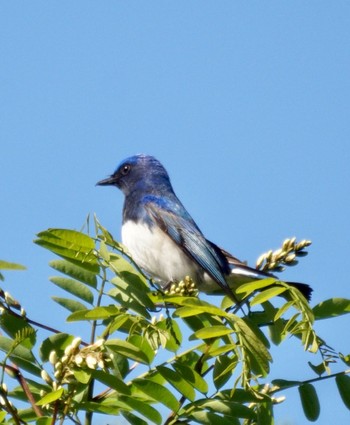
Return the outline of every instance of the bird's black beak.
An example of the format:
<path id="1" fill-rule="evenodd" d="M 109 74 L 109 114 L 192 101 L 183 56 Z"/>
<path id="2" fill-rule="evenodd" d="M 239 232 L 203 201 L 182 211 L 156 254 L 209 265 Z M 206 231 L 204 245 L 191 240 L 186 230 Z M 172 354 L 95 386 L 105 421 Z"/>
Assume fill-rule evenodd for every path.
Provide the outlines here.
<path id="1" fill-rule="evenodd" d="M 111 176 L 107 178 L 100 181 L 96 183 L 96 185 L 103 186 L 114 185 L 116 184 L 116 180 L 115 176 Z"/>

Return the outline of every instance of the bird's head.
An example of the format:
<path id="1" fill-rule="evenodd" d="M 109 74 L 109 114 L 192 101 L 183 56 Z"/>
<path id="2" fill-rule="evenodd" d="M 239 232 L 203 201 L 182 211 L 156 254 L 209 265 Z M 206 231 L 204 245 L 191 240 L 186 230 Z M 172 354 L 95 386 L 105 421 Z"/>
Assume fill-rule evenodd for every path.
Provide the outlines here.
<path id="1" fill-rule="evenodd" d="M 162 188 L 171 189 L 170 179 L 166 170 L 158 160 L 152 156 L 140 154 L 128 158 L 122 161 L 113 174 L 109 177 L 98 182 L 97 185 L 104 186 L 110 185 L 118 187 L 126 195 L 138 189 L 142 190 L 149 193 L 154 193 L 162 189 Z"/>

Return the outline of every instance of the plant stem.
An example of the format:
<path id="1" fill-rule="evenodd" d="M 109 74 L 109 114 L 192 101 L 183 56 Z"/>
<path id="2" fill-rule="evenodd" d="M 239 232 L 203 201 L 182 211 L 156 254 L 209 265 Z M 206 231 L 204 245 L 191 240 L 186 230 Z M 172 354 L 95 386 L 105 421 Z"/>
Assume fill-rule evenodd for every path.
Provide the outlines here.
<path id="1" fill-rule="evenodd" d="M 298 381 L 290 385 L 270 391 L 269 394 L 274 394 L 278 392 L 283 391 L 287 389 L 295 387 L 306 384 L 310 384 L 312 383 L 337 377 L 338 376 L 350 374 L 350 369 L 348 369 L 343 371 L 329 375 L 324 376 L 310 379 L 308 380 L 302 381 Z"/>
<path id="2" fill-rule="evenodd" d="M 97 301 L 96 305 L 98 308 L 101 304 L 102 299 L 104 291 L 104 288 L 107 281 L 107 276 L 105 267 L 101 266 L 101 268 L 103 272 L 102 281 Z M 92 345 L 95 341 L 97 325 L 97 321 L 96 320 L 92 322 L 92 324 L 90 342 Z M 87 395 L 87 400 L 89 401 L 93 399 L 94 382 L 93 378 L 89 385 Z M 93 412 L 86 412 L 85 419 L 85 425 L 92 425 L 92 422 Z"/>

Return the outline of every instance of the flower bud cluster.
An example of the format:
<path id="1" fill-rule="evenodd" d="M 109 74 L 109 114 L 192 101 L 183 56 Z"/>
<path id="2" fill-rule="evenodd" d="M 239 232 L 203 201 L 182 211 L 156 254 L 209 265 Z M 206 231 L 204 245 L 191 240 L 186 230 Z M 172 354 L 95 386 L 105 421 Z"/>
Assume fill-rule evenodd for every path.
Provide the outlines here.
<path id="1" fill-rule="evenodd" d="M 3 291 L 0 287 L 0 297 L 3 301 L 2 304 L 6 304 L 7 306 L 7 307 L 11 308 L 11 307 L 18 310 L 21 310 L 21 306 L 19 302 L 13 298 L 11 294 L 9 292 L 5 291 Z M 6 308 L 5 306 L 1 308 L 3 309 L 4 307 Z"/>
<path id="2" fill-rule="evenodd" d="M 104 340 L 100 338 L 97 342 L 82 349 L 75 355 L 74 360 L 75 365 L 79 367 L 87 367 L 91 369 L 95 369 L 99 368 L 104 369 L 108 360 L 106 357 L 104 350 Z"/>
<path id="3" fill-rule="evenodd" d="M 295 237 L 290 239 L 287 239 L 283 242 L 282 247 L 274 251 L 271 250 L 266 253 L 262 254 L 258 259 L 256 263 L 256 268 L 263 271 L 272 271 L 279 272 L 284 270 L 286 268 L 283 266 L 292 266 L 298 263 L 297 257 L 299 257 L 307 255 L 307 251 L 304 249 L 311 245 L 311 241 L 307 240 L 303 240 L 297 244 Z"/>
<path id="4" fill-rule="evenodd" d="M 151 321 L 152 325 L 156 325 L 155 324 L 164 320 L 164 316 L 165 315 L 161 314 L 157 317 L 156 315 L 152 316 Z"/>
<path id="5" fill-rule="evenodd" d="M 183 280 L 177 283 L 172 283 L 169 288 L 167 288 L 164 292 L 165 294 L 170 295 L 191 296 L 198 296 L 198 290 L 194 281 L 188 276 L 186 276 Z"/>
<path id="6" fill-rule="evenodd" d="M 71 369 L 72 361 L 73 357 L 78 350 L 79 352 L 79 346 L 81 342 L 81 338 L 75 338 L 70 345 L 67 346 L 64 351 L 64 355 L 60 358 L 55 350 L 51 351 L 49 355 L 49 362 L 53 365 L 54 369 L 54 379 L 52 379 L 45 369 L 41 371 L 41 376 L 44 381 L 52 387 L 54 391 L 60 388 L 62 384 L 71 382 L 73 377 L 73 373 Z"/>
<path id="7" fill-rule="evenodd" d="M 104 340 L 100 339 L 95 343 L 86 347 L 80 348 L 81 338 L 75 338 L 70 345 L 67 346 L 64 351 L 64 354 L 60 359 L 55 351 L 51 351 L 49 358 L 50 363 L 54 366 L 54 377 L 57 382 L 64 383 L 68 383 L 72 381 L 73 377 L 73 371 L 75 367 L 95 369 L 99 368 L 104 369 L 106 366 L 106 362 L 110 359 L 107 359 L 104 351 Z M 44 380 L 48 383 L 50 378 L 47 380 L 42 376 Z"/>
<path id="8" fill-rule="evenodd" d="M 65 349 L 62 357 L 60 357 L 55 350 L 51 351 L 49 355 L 49 362 L 53 365 L 54 371 L 52 379 L 45 369 L 41 371 L 41 377 L 47 384 L 51 386 L 53 390 L 57 390 L 61 388 L 63 384 L 67 384 L 75 382 L 74 371 L 77 368 L 102 369 L 106 368 L 106 363 L 112 360 L 110 357 L 107 358 L 104 348 L 104 340 L 100 339 L 95 343 L 86 347 L 80 348 L 81 338 L 75 338 Z M 45 396 L 45 391 L 42 391 L 42 396 Z"/>

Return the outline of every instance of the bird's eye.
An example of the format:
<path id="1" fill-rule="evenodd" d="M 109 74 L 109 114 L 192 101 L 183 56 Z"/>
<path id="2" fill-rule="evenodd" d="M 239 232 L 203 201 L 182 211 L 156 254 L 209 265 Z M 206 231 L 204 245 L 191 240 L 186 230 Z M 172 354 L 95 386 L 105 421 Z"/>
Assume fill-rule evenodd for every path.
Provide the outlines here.
<path id="1" fill-rule="evenodd" d="M 126 176 L 130 171 L 131 170 L 131 166 L 128 164 L 127 164 L 123 166 L 121 170 L 122 175 Z"/>

